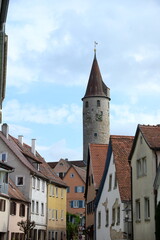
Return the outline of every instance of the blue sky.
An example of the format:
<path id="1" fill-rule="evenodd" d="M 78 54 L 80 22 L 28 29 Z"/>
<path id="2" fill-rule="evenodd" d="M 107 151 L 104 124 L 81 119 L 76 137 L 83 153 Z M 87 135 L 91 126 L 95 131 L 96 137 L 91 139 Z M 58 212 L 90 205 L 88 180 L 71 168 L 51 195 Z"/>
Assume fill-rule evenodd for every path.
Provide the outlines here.
<path id="1" fill-rule="evenodd" d="M 6 97 L 3 103 L 3 121 L 9 124 L 11 134 L 16 137 L 22 134 L 26 143 L 30 144 L 33 137 L 37 139 L 36 148 L 47 161 L 57 161 L 61 158 L 67 158 L 72 161 L 82 159 L 82 103 L 81 99 L 84 95 L 93 59 L 94 40 L 98 42 L 97 49 L 97 57 L 104 82 L 111 90 L 111 134 L 122 135 L 134 135 L 138 124 L 160 124 L 159 104 L 160 100 L 160 28 L 160 2 L 156 0 L 113 0 L 63 0 L 59 1 L 51 0 L 15 0 L 10 2 L 6 26 L 6 32 L 9 37 L 7 82 Z"/>

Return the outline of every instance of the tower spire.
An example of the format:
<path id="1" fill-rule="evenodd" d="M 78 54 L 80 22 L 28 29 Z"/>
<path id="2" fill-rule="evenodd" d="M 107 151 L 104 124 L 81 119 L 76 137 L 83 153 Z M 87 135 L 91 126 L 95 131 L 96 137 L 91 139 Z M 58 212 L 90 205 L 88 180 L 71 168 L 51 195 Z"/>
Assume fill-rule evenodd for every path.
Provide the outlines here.
<path id="1" fill-rule="evenodd" d="M 98 45 L 98 44 L 95 40 L 94 43 L 94 58 L 96 58 L 96 45 Z"/>

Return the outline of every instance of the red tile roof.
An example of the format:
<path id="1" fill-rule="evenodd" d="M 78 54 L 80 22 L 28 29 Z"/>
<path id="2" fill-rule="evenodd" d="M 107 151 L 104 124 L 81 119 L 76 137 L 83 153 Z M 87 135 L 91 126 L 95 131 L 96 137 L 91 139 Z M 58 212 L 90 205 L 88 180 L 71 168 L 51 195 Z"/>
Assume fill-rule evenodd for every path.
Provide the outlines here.
<path id="1" fill-rule="evenodd" d="M 63 161 L 61 160 L 66 161 L 69 165 L 73 165 L 72 164 L 79 167 L 86 167 L 86 166 L 83 160 L 74 160 L 72 161 L 64 159 L 60 159 L 58 162 L 47 162 L 51 168 L 55 168 L 55 167 L 59 162 L 59 161 Z"/>
<path id="2" fill-rule="evenodd" d="M 131 172 L 128 160 L 128 158 L 133 142 L 134 137 L 130 136 L 113 136 L 112 134 L 111 138 L 112 150 L 115 163 L 116 172 L 117 176 L 117 180 L 119 188 L 121 199 L 122 201 L 126 201 L 131 199 Z"/>
<path id="3" fill-rule="evenodd" d="M 149 125 L 139 125 L 139 128 L 143 136 L 148 144 L 150 148 L 154 149 L 156 148 L 160 148 L 160 125 L 153 126 Z"/>
<path id="4" fill-rule="evenodd" d="M 38 176 L 54 182 L 55 184 L 64 185 L 62 186 L 66 187 L 66 185 L 56 174 L 45 161 L 37 151 L 35 155 L 31 152 L 31 147 L 28 145 L 24 143 L 23 144 L 23 145 L 19 143 L 18 139 L 17 139 L 12 136 L 8 135 L 8 139 L 4 136 L 2 132 L 0 132 L 0 137 L 12 151 L 19 159 L 30 171 Z M 31 163 L 31 161 L 33 161 L 39 163 L 40 163 L 40 170 L 36 169 Z"/>
<path id="5" fill-rule="evenodd" d="M 96 189 L 98 189 L 102 178 L 106 161 L 107 153 L 108 149 L 108 145 L 106 144 L 89 144 L 90 158 L 90 166 L 92 167 L 93 171 L 93 176 Z"/>
<path id="6" fill-rule="evenodd" d="M 29 202 L 27 200 L 20 190 L 19 190 L 11 179 L 9 179 L 9 185 L 8 192 L 9 196 L 11 199 L 20 200 L 25 202 Z"/>
<path id="7" fill-rule="evenodd" d="M 86 180 L 86 170 L 83 168 L 78 167 L 74 165 L 71 166 L 77 171 L 77 172 L 85 184 Z"/>

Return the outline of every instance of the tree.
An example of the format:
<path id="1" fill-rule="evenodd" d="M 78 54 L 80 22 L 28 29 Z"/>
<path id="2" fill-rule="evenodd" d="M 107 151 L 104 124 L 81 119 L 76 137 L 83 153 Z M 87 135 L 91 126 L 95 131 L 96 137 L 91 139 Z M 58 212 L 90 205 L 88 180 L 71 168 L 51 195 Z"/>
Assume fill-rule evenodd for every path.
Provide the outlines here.
<path id="1" fill-rule="evenodd" d="M 30 230 L 32 230 L 35 226 L 35 222 L 33 221 L 27 220 L 25 221 L 22 220 L 16 224 L 20 227 L 20 230 L 24 232 L 24 236 L 25 238 L 23 239 L 27 240 L 29 238 L 27 238 L 30 232 Z"/>
<path id="2" fill-rule="evenodd" d="M 80 223 L 80 217 L 74 214 L 67 213 L 67 240 L 76 239 L 77 239 L 78 235 L 78 230 Z"/>

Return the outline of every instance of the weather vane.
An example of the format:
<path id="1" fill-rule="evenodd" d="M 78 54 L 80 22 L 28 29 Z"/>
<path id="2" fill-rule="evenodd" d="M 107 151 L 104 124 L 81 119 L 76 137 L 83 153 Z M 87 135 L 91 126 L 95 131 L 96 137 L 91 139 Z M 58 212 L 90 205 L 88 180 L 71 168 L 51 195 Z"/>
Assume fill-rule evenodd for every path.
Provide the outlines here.
<path id="1" fill-rule="evenodd" d="M 96 45 L 98 44 L 95 40 L 94 43 L 94 52 L 96 56 Z"/>

